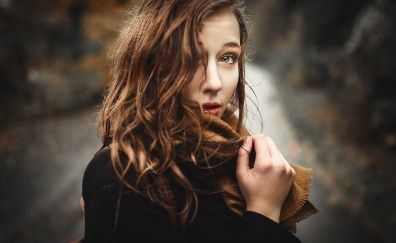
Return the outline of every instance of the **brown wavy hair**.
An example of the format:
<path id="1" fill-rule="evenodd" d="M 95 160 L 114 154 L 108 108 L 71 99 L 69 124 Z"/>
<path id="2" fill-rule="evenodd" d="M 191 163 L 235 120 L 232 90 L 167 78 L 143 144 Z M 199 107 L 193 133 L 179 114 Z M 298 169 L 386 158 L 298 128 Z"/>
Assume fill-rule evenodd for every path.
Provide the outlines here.
<path id="1" fill-rule="evenodd" d="M 238 61 L 239 71 L 239 81 L 226 113 L 222 116 L 228 116 L 238 109 L 238 133 L 244 117 L 245 84 L 244 55 L 247 45 L 248 34 L 242 4 L 234 0 L 146 0 L 141 3 L 140 7 L 134 9 L 109 56 L 111 79 L 106 88 L 103 103 L 98 115 L 98 133 L 103 142 L 110 138 L 111 158 L 114 171 L 118 178 L 130 189 L 147 197 L 152 201 L 165 208 L 168 212 L 179 215 L 184 225 L 194 218 L 198 205 L 198 192 L 181 168 L 178 158 L 192 165 L 199 165 L 203 160 L 207 160 L 207 154 L 213 152 L 202 144 L 202 110 L 197 102 L 190 100 L 185 90 L 186 85 L 192 80 L 200 61 L 206 65 L 205 52 L 198 41 L 198 35 L 206 19 L 227 9 L 231 9 L 239 22 L 242 53 Z M 168 182 L 163 178 L 172 178 L 183 193 L 177 193 L 183 198 L 169 198 L 170 192 L 163 185 Z M 180 210 L 176 212 L 171 200 L 179 200 L 181 204 Z M 122 161 L 119 151 L 128 158 Z M 191 133 L 198 130 L 198 136 Z"/>

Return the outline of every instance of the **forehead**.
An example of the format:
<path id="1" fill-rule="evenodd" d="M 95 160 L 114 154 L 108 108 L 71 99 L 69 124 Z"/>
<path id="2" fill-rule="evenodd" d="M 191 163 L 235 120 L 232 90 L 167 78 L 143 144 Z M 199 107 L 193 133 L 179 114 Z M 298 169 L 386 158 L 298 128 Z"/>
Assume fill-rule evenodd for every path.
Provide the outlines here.
<path id="1" fill-rule="evenodd" d="M 215 44 L 212 42 L 225 43 L 232 42 L 240 44 L 240 33 L 239 24 L 236 17 L 232 10 L 225 10 L 210 17 L 202 23 L 202 28 L 199 35 L 201 40 L 205 46 L 211 44 Z"/>

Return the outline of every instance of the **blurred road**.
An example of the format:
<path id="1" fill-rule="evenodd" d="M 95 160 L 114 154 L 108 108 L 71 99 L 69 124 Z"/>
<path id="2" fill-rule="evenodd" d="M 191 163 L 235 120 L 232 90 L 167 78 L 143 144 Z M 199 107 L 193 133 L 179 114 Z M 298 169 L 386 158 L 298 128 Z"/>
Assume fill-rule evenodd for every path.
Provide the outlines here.
<path id="1" fill-rule="evenodd" d="M 89 109 L 83 111 L 45 119 L 38 119 L 15 123 L 0 133 L 0 174 L 0 185 L 2 196 L 0 201 L 1 225 L 0 242 L 38 242 L 66 242 L 82 233 L 83 229 L 83 219 L 79 207 L 79 199 L 81 192 L 82 175 L 87 164 L 99 146 L 99 142 L 96 138 L 95 117 L 95 109 Z"/>
<path id="2" fill-rule="evenodd" d="M 55 117 L 17 122 L 0 131 L 0 187 L 2 194 L 0 201 L 0 211 L 1 225 L 0 242 L 66 242 L 81 235 L 83 231 L 83 219 L 79 207 L 79 198 L 81 194 L 81 180 L 86 165 L 99 147 L 100 143 L 96 136 L 95 117 L 97 108 L 91 108 L 82 111 L 64 114 Z M 247 78 L 256 94 L 259 108 L 263 117 L 263 128 L 261 132 L 272 137 L 280 150 L 289 161 L 308 167 L 314 168 L 314 178 L 311 191 L 310 200 L 322 211 L 297 225 L 297 236 L 305 243 L 322 242 L 358 242 L 363 243 L 374 242 L 379 243 L 383 242 L 378 236 L 371 232 L 351 210 L 333 203 L 332 198 L 333 191 L 325 187 L 323 173 L 318 176 L 315 172 L 315 168 L 321 167 L 316 162 L 315 146 L 306 141 L 296 139 L 295 131 L 287 117 L 280 101 L 281 93 L 277 91 L 269 74 L 265 70 L 249 64 L 247 72 Z M 259 116 L 251 102 L 248 102 L 249 117 L 251 122 L 247 125 L 252 133 L 259 133 L 261 129 Z M 248 91 L 249 95 L 253 100 L 257 99 Z M 327 171 L 330 177 L 335 171 Z"/>
<path id="3" fill-rule="evenodd" d="M 261 68 L 253 65 L 247 65 L 247 71 L 246 78 L 255 93 L 247 92 L 248 96 L 255 100 L 262 115 L 263 121 L 263 127 L 261 132 L 259 118 L 255 106 L 248 102 L 249 117 L 251 122 L 247 124 L 251 132 L 256 133 L 263 133 L 268 135 L 273 138 L 278 148 L 287 160 L 291 163 L 296 163 L 305 167 L 313 168 L 313 178 L 310 195 L 309 199 L 321 212 L 297 224 L 297 236 L 305 243 L 313 243 L 317 242 L 326 243 L 342 242 L 379 243 L 384 241 L 373 233 L 367 228 L 363 224 L 360 219 L 353 215 L 352 210 L 333 203 L 333 198 L 337 195 L 332 195 L 335 190 L 330 190 L 324 186 L 323 180 L 327 180 L 334 173 L 338 173 L 338 171 L 329 171 L 324 174 L 321 169 L 321 174 L 315 173 L 316 169 L 320 169 L 321 165 L 317 162 L 318 157 L 316 153 L 317 150 L 316 145 L 312 145 L 311 141 L 297 140 L 296 135 L 296 127 L 291 125 L 292 123 L 286 113 L 281 101 L 281 96 L 286 94 L 277 88 L 270 74 Z"/>

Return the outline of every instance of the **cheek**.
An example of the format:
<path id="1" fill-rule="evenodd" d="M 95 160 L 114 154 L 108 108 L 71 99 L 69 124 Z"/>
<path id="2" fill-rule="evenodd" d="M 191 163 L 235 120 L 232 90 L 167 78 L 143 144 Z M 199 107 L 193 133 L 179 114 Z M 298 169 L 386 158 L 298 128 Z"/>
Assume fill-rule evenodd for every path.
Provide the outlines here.
<path id="1" fill-rule="evenodd" d="M 227 103 L 235 91 L 236 88 L 238 83 L 239 73 L 239 71 L 237 65 L 235 69 L 234 67 L 232 70 L 228 70 L 221 76 L 223 76 L 222 79 L 224 80 L 223 84 L 224 94 L 227 99 Z"/>

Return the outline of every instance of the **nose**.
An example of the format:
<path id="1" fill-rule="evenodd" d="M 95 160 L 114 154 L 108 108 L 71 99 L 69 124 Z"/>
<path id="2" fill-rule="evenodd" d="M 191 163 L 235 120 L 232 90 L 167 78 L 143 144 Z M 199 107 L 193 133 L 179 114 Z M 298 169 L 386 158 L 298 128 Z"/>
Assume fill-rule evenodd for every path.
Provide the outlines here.
<path id="1" fill-rule="evenodd" d="M 221 90 L 222 86 L 222 84 L 218 68 L 217 67 L 216 62 L 211 60 L 211 61 L 208 62 L 206 70 L 206 79 L 203 88 L 204 93 L 215 94 Z"/>

